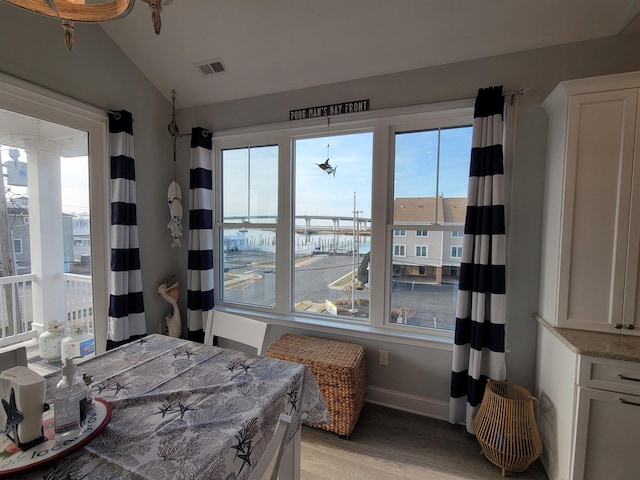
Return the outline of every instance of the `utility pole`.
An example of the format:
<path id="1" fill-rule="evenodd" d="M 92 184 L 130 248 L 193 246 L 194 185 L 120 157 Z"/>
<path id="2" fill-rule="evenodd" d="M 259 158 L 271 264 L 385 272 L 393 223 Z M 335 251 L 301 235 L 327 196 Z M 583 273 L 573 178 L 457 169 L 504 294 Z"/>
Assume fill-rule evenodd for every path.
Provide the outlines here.
<path id="1" fill-rule="evenodd" d="M 352 263 L 353 261 L 352 270 L 352 274 L 351 297 L 351 309 L 348 311 L 351 313 L 356 313 L 354 294 L 355 290 L 355 280 L 357 271 L 356 258 L 356 251 L 357 245 L 355 244 L 356 240 L 356 220 L 357 216 L 356 205 L 356 192 L 354 192 L 353 224 Z"/>
<path id="2" fill-rule="evenodd" d="M 11 234 L 8 219 L 8 212 L 4 179 L 4 172 L 0 166 L 0 261 L 2 265 L 2 277 L 15 276 L 15 265 L 13 253 Z M 14 321 L 13 314 L 13 284 L 4 284 L 3 291 L 8 319 L 7 326 L 8 330 L 7 334 L 10 335 L 16 334 L 13 330 Z M 9 152 L 13 159 L 12 151 Z"/>
<path id="3" fill-rule="evenodd" d="M 362 212 L 364 211 L 356 211 L 355 219 L 356 221 L 356 227 L 355 234 L 357 249 L 357 255 L 356 268 L 359 275 L 360 267 L 360 214 L 364 213 Z M 359 280 L 359 276 L 358 274 L 358 278 Z"/>

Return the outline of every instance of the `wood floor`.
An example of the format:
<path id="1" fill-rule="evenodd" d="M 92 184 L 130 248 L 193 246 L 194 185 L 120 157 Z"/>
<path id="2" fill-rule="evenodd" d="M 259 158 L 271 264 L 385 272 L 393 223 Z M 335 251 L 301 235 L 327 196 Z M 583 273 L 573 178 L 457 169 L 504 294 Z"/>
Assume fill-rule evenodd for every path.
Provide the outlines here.
<path id="1" fill-rule="evenodd" d="M 302 431 L 301 480 L 457 480 L 502 479 L 501 470 L 486 459 L 481 453 L 477 440 L 466 432 L 463 426 L 455 426 L 445 422 L 394 410 L 366 403 L 355 430 L 349 440 L 340 439 L 335 433 L 304 426 Z M 538 459 L 526 472 L 509 474 L 507 478 L 527 480 L 548 480 L 543 468 Z"/>

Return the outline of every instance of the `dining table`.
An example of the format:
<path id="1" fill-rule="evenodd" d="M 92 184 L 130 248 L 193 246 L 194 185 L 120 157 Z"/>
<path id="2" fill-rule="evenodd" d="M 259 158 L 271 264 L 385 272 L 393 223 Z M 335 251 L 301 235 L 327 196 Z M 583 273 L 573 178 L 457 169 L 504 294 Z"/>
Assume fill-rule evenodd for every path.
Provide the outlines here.
<path id="1" fill-rule="evenodd" d="M 36 479 L 53 480 L 108 479 L 247 480 L 264 452 L 275 430 L 280 414 L 285 413 L 293 417 L 278 479 L 297 480 L 300 476 L 300 434 L 302 421 L 315 424 L 331 421 L 313 372 L 304 365 L 157 334 L 152 334 L 77 364 L 78 372 L 94 379 L 89 389 L 101 410 L 108 409 L 109 415 L 99 433 L 93 432 L 91 440 L 68 454 L 58 454 L 57 458 L 12 473 L 11 478 L 17 480 Z M 47 402 L 52 402 L 53 390 L 61 378 L 61 371 L 45 376 Z M 39 453 L 26 451 L 17 455 L 38 457 Z"/>

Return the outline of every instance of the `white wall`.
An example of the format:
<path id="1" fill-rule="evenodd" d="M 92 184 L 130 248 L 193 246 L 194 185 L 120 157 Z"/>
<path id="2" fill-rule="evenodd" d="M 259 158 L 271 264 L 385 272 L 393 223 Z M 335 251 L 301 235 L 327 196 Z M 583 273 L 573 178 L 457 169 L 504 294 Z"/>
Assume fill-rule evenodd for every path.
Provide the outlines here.
<path id="1" fill-rule="evenodd" d="M 179 268 L 177 251 L 170 248 L 171 240 L 166 226 L 170 218 L 166 198 L 168 186 L 173 177 L 174 171 L 171 139 L 166 126 L 171 120 L 171 105 L 137 68 L 128 59 L 99 26 L 83 24 L 76 25 L 76 43 L 72 52 L 67 51 L 63 42 L 63 31 L 59 21 L 28 13 L 0 2 L 0 71 L 104 109 L 118 110 L 123 109 L 130 111 L 134 118 L 134 148 L 136 164 L 138 217 L 146 317 L 148 332 L 157 332 L 160 319 L 171 310 L 168 303 L 160 298 L 156 289 L 163 280 Z"/>
<path id="2" fill-rule="evenodd" d="M 506 91 L 530 87 L 531 93 L 520 100 L 515 161 L 508 174 L 512 177 L 509 221 L 507 358 L 509 379 L 533 390 L 536 341 L 536 324 L 533 315 L 537 307 L 541 218 L 547 117 L 539 104 L 560 80 L 640 69 L 640 34 L 632 34 L 442 66 L 188 109 L 178 112 L 178 123 L 183 133 L 197 126 L 220 130 L 250 125 L 287 121 L 290 109 L 369 97 L 373 109 L 475 97 L 478 88 L 501 84 Z M 0 3 L 0 70 L 105 109 L 126 109 L 133 112 L 137 171 L 138 208 L 145 302 L 149 332 L 155 332 L 159 321 L 168 310 L 167 305 L 156 293 L 157 284 L 180 269 L 182 314 L 184 318 L 187 249 L 171 249 L 167 228 L 166 190 L 174 171 L 170 138 L 166 127 L 171 118 L 170 105 L 98 26 L 80 24 L 76 28 L 76 44 L 71 54 L 64 49 L 59 22 L 23 12 Z M 451 352 L 348 337 L 336 337 L 348 341 L 357 341 L 367 348 L 369 380 L 379 398 L 396 402 L 414 410 L 437 411 L 448 402 L 451 358 Z M 179 140 L 178 178 L 187 190 L 189 143 L 186 137 Z M 389 350 L 390 365 L 384 368 L 377 365 L 377 349 Z M 272 333 L 273 340 L 285 330 L 277 327 Z"/>

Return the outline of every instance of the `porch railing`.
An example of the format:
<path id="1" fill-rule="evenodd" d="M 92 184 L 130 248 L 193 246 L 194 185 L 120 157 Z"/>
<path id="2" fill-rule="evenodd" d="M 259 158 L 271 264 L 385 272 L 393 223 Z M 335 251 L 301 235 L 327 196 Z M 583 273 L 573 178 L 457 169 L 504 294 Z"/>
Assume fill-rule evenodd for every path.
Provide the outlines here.
<path id="1" fill-rule="evenodd" d="M 36 337 L 38 333 L 33 327 L 32 283 L 37 277 L 33 274 L 0 277 L 0 347 L 17 343 Z M 79 321 L 87 322 L 92 332 L 93 330 L 92 278 L 88 276 L 64 273 L 65 317 L 67 324 Z"/>
<path id="2" fill-rule="evenodd" d="M 64 273 L 65 287 L 65 295 L 66 317 L 67 325 L 79 321 L 86 322 L 89 328 L 90 333 L 93 333 L 94 322 L 93 321 L 93 311 L 92 278 L 89 276 L 76 274 Z"/>
<path id="3" fill-rule="evenodd" d="M 0 277 L 0 346 L 3 346 L 24 341 L 36 336 L 37 332 L 32 330 L 33 314 L 31 290 L 32 283 L 35 279 L 35 275 L 34 274 L 23 275 L 4 277 Z"/>

